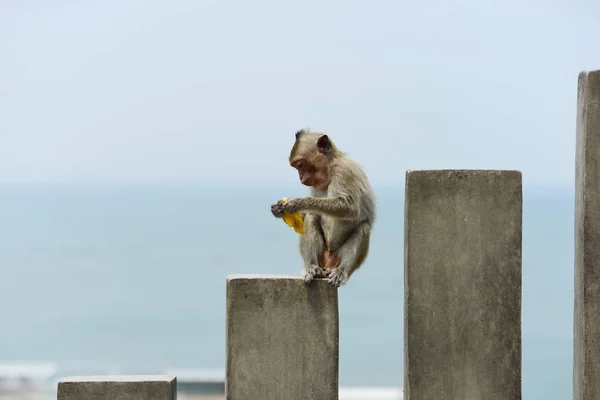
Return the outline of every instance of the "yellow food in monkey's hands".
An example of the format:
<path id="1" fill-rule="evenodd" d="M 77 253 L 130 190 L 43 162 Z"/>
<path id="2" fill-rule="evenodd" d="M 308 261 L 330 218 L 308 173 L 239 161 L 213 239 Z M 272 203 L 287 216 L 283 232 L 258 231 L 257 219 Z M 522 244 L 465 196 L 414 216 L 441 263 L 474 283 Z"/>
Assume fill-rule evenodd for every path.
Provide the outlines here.
<path id="1" fill-rule="evenodd" d="M 286 224 L 294 229 L 297 234 L 303 234 L 303 225 L 304 223 L 302 215 L 299 213 L 292 214 L 288 213 L 284 213 L 282 218 Z M 279 203 L 284 204 L 289 198 L 285 198 L 281 200 L 280 199 Z"/>

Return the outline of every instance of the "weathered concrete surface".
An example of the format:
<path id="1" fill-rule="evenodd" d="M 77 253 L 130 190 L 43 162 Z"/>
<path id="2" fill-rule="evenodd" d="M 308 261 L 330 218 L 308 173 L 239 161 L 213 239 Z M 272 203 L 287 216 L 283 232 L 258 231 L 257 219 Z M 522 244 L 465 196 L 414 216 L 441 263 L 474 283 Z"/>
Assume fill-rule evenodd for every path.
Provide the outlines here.
<path id="1" fill-rule="evenodd" d="M 574 324 L 574 374 L 573 379 L 575 400 L 585 400 L 600 399 L 600 71 L 587 71 L 580 73 L 578 81 L 578 96 L 576 142 L 575 247 L 575 293 Z"/>
<path id="2" fill-rule="evenodd" d="M 337 289 L 323 280 L 317 280 L 307 284 L 299 277 L 259 276 L 231 276 L 227 278 L 227 343 L 226 398 L 230 400 L 271 400 L 314 399 L 325 400 L 338 399 L 338 368 L 339 346 L 338 305 Z"/>
<path id="3" fill-rule="evenodd" d="M 176 378 L 168 376 L 140 375 L 142 376 L 86 376 L 65 378 L 59 381 L 57 396 L 58 400 L 176 400 Z"/>
<path id="4" fill-rule="evenodd" d="M 404 400 L 521 400 L 521 326 L 522 234 L 522 175 L 517 171 L 435 170 L 431 171 L 409 171 L 406 176 L 405 229 L 405 363 Z"/>

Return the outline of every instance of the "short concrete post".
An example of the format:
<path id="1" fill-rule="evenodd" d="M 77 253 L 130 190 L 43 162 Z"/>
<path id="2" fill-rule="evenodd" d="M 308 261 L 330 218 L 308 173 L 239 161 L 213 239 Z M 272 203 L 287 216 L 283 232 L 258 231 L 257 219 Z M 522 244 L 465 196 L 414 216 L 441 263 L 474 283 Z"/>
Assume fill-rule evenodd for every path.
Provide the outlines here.
<path id="1" fill-rule="evenodd" d="M 435 170 L 407 172 L 406 178 L 405 229 L 405 362 L 404 400 L 521 400 L 521 315 L 522 177 L 519 171 Z"/>
<path id="2" fill-rule="evenodd" d="M 57 396 L 58 400 L 132 400 L 176 400 L 176 378 L 168 376 L 97 376 L 85 377 L 71 377 L 60 380 L 58 384 L 58 392 Z"/>
<path id="3" fill-rule="evenodd" d="M 337 290 L 324 280 L 316 280 L 307 285 L 300 277 L 272 276 L 229 276 L 227 280 L 227 343 L 226 398 L 230 400 L 286 400 L 301 399 L 338 400 L 338 357 L 339 351 Z"/>
<path id="4" fill-rule="evenodd" d="M 574 329 L 574 373 L 573 380 L 575 400 L 594 400 L 600 398 L 600 70 L 580 73 L 578 81 L 578 97 L 576 137 L 575 250 L 575 288 Z"/>

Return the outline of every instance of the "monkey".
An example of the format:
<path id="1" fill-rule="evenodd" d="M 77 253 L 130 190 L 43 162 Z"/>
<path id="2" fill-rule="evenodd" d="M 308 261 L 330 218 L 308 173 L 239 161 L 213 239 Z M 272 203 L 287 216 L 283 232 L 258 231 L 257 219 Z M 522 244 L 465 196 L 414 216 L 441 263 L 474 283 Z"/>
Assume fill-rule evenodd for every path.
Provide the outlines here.
<path id="1" fill-rule="evenodd" d="M 346 284 L 351 275 L 363 264 L 368 256 L 371 232 L 376 216 L 376 198 L 367 176 L 362 167 L 338 149 L 328 135 L 303 129 L 296 132 L 295 141 L 289 156 L 289 164 L 298 171 L 300 183 L 310 188 L 310 197 L 289 198 L 285 203 L 278 202 L 271 205 L 271 212 L 277 218 L 281 218 L 283 214 L 300 212 L 304 219 L 304 231 L 299 240 L 299 248 L 304 264 L 301 274 L 306 284 L 317 278 L 326 278 L 332 286 L 339 287 Z"/>

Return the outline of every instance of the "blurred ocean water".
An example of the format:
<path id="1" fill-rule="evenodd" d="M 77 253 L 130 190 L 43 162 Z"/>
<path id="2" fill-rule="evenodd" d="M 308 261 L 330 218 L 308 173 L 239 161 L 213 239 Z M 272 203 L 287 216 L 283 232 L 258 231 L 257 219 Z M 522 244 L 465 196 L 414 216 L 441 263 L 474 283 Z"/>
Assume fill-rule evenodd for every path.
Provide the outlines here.
<path id="1" fill-rule="evenodd" d="M 5 185 L 0 187 L 0 302 L 1 306 L 0 362 L 54 362 L 63 374 L 158 372 L 170 368 L 225 368 L 225 277 L 229 274 L 298 274 L 301 268 L 295 231 L 270 215 L 270 204 L 281 198 L 306 194 L 301 185 L 129 185 Z M 524 188 L 523 285 L 523 391 L 525 398 L 563 399 L 571 396 L 572 372 L 573 256 L 573 195 L 571 189 Z M 403 187 L 376 187 L 379 212 L 368 261 L 340 291 L 340 385 L 403 386 Z"/>

